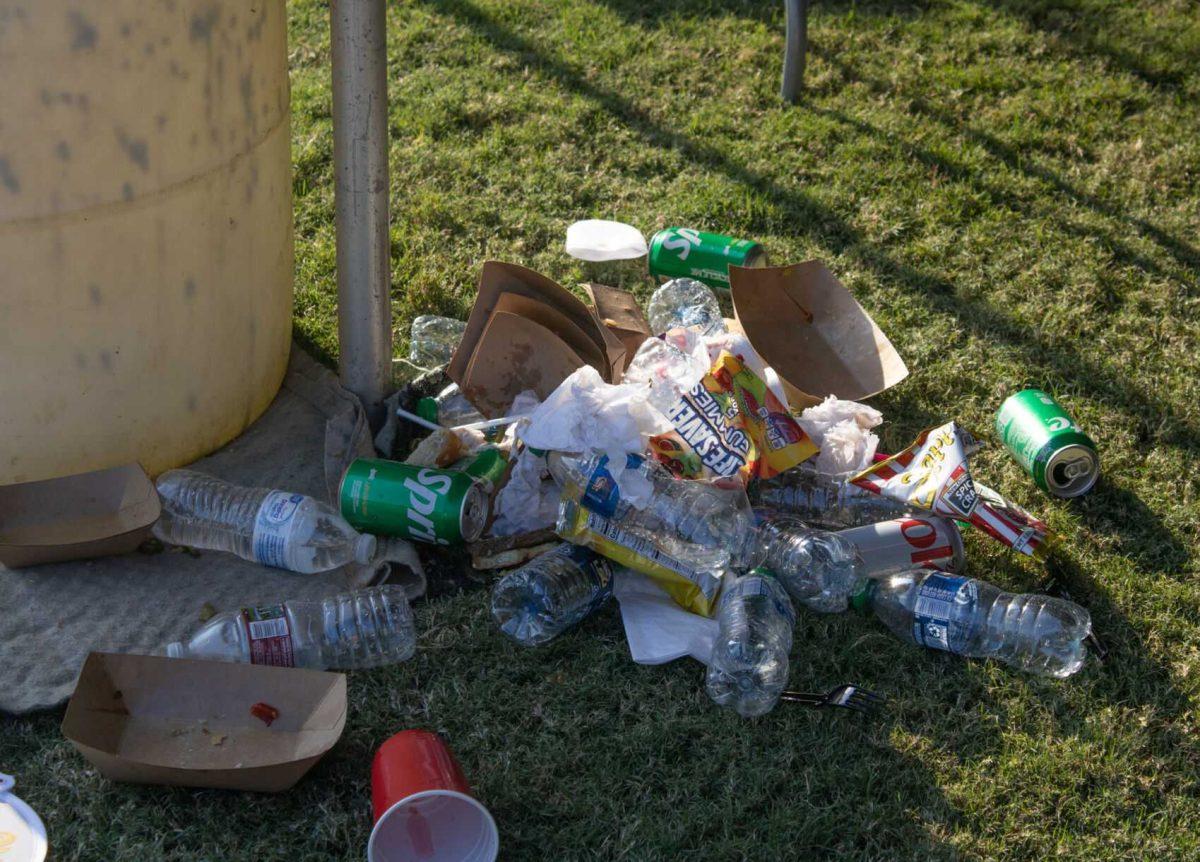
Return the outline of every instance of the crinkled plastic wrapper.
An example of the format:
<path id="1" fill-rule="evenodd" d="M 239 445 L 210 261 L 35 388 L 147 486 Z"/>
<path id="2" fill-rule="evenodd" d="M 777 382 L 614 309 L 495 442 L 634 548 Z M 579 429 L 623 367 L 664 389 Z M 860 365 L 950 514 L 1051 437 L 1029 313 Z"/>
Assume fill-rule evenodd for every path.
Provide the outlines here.
<path id="1" fill-rule="evenodd" d="M 850 479 L 852 484 L 870 491 L 949 518 L 966 521 L 1014 550 L 1033 556 L 1043 554 L 1047 538 L 1047 524 L 990 489 L 975 483 L 970 474 L 964 449 L 963 435 L 955 422 L 950 423 L 925 431 L 905 450 L 868 468 Z"/>
<path id="2" fill-rule="evenodd" d="M 651 437 L 650 446 L 655 456 L 678 476 L 685 478 L 737 476 L 745 483 L 754 478 L 770 478 L 802 462 L 818 452 L 817 447 L 767 385 L 733 354 L 723 351 L 708 373 L 672 407 L 667 416 L 673 427 L 672 431 Z"/>
<path id="3" fill-rule="evenodd" d="M 603 515 L 585 508 L 573 499 L 563 498 L 556 529 L 560 537 L 569 542 L 587 547 L 613 561 L 650 577 L 678 604 L 691 612 L 708 617 L 713 615 L 723 581 L 724 569 L 706 570 L 670 554 L 650 538 L 632 530 L 621 528 Z"/>

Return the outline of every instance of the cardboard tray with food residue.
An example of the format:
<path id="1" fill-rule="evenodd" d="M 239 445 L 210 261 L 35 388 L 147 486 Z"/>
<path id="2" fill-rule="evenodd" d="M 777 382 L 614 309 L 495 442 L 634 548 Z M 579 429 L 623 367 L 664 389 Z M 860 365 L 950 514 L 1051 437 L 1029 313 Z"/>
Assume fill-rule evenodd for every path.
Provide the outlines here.
<path id="1" fill-rule="evenodd" d="M 58 478 L 10 485 L 0 487 L 0 564 L 13 568 L 132 552 L 144 541 L 161 512 L 161 504 L 154 484 L 139 465 L 135 463 Z"/>
<path id="2" fill-rule="evenodd" d="M 86 660 L 62 723 L 63 735 L 105 776 L 114 781 L 274 792 L 289 789 L 337 742 L 345 725 L 347 709 L 346 680 L 343 674 L 308 670 L 149 656 L 92 652 Z M 269 725 L 251 711 L 263 712 L 262 704 L 279 713 Z"/>

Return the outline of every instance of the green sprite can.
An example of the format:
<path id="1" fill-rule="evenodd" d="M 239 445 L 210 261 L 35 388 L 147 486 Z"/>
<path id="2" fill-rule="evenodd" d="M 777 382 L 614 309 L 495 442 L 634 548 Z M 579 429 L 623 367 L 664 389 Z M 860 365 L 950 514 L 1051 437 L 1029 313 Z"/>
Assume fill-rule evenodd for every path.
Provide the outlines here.
<path id="1" fill-rule="evenodd" d="M 488 516 L 488 496 L 474 477 L 464 472 L 456 472 L 380 459 L 357 459 L 346 470 L 339 486 L 339 503 L 342 516 L 358 530 L 374 534 L 393 536 L 444 546 L 474 541 L 481 533 Z"/>
<path id="2" fill-rule="evenodd" d="M 730 286 L 729 266 L 762 267 L 767 266 L 767 255 L 760 243 L 686 228 L 671 227 L 656 233 L 650 240 L 648 262 L 650 275 L 665 278 L 689 277 L 713 287 L 728 290 Z"/>
<path id="3" fill-rule="evenodd" d="M 1044 492 L 1063 498 L 1073 498 L 1088 492 L 1098 479 L 1100 470 L 1096 446 L 1067 413 L 1050 395 L 1040 390 L 1028 389 L 1010 396 L 1002 405 L 996 415 L 995 428 L 1003 443 Z"/>

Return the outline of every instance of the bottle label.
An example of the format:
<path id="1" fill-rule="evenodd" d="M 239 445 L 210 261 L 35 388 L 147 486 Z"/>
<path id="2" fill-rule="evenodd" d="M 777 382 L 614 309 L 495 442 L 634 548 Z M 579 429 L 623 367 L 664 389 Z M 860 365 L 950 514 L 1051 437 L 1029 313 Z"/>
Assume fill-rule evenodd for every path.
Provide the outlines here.
<path id="1" fill-rule="evenodd" d="M 588 606 L 584 616 L 590 614 L 606 602 L 612 595 L 612 571 L 608 561 L 586 547 L 565 543 L 551 553 L 565 557 L 587 574 L 596 588 L 596 592 Z"/>
<path id="2" fill-rule="evenodd" d="M 781 601 L 780 585 L 769 583 L 767 578 L 760 575 L 747 575 L 739 578 L 728 588 L 730 599 L 743 598 L 766 597 L 770 599 L 778 613 L 786 619 L 793 628 L 797 622 L 795 612 L 789 601 Z"/>
<path id="3" fill-rule="evenodd" d="M 929 648 L 960 653 L 966 644 L 966 626 L 955 620 L 971 620 L 977 599 L 977 587 L 970 578 L 941 574 L 933 574 L 926 578 L 919 588 L 914 610 L 913 639 L 918 644 Z M 957 604 L 961 610 L 954 611 Z"/>
<path id="4" fill-rule="evenodd" d="M 255 521 L 252 544 L 254 559 L 261 564 L 286 569 L 286 546 L 295 523 L 295 515 L 304 496 L 299 494 L 273 490 L 264 500 L 259 509 Z"/>
<path id="5" fill-rule="evenodd" d="M 242 620 L 247 632 L 250 646 L 250 660 L 252 664 L 285 667 L 295 667 L 295 660 L 292 636 L 284 607 L 280 605 L 251 608 L 241 608 Z"/>
<path id="6" fill-rule="evenodd" d="M 608 468 L 608 455 L 600 458 L 584 486 L 581 502 L 586 509 L 607 518 L 614 518 L 621 499 L 620 488 Z M 627 458 L 627 468 L 636 470 L 643 466 L 645 459 L 635 454 L 629 454 Z"/>

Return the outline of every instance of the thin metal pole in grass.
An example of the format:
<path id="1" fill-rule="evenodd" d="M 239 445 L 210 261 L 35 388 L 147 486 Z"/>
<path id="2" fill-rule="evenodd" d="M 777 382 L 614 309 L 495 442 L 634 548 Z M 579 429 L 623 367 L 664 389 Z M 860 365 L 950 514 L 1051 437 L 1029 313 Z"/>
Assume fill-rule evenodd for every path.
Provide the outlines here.
<path id="1" fill-rule="evenodd" d="M 383 402 L 391 381 L 391 331 L 386 56 L 385 0 L 332 0 L 331 27 L 336 253 L 338 298 L 339 370 L 342 383 L 361 399 L 373 428 L 383 423 Z"/>
<path id="2" fill-rule="evenodd" d="M 797 101 L 802 88 L 806 62 L 808 0 L 785 0 L 786 20 L 785 53 L 782 72 L 781 97 L 784 101 L 793 104 Z"/>

